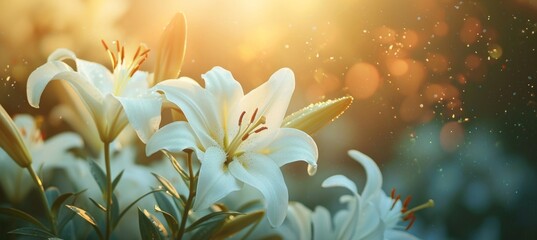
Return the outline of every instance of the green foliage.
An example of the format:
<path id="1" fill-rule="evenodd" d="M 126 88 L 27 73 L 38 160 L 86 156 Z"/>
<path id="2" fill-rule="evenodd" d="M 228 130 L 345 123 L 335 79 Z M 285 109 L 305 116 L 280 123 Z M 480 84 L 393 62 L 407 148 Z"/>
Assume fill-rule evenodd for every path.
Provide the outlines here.
<path id="1" fill-rule="evenodd" d="M 30 227 L 23 227 L 16 229 L 9 232 L 11 234 L 27 236 L 35 238 L 44 239 L 48 239 L 55 238 L 55 236 L 49 232 L 44 230 L 40 228 Z"/>
<path id="2" fill-rule="evenodd" d="M 103 239 L 103 236 L 99 228 L 95 219 L 90 213 L 83 209 L 79 208 L 75 206 L 70 205 L 66 205 L 66 207 L 73 211 L 75 213 L 89 224 L 90 224 L 97 234 L 99 238 L 99 239 Z"/>
<path id="3" fill-rule="evenodd" d="M 260 222 L 264 215 L 264 211 L 257 211 L 246 214 L 237 216 L 225 222 L 224 224 L 214 236 L 217 239 L 223 239 L 232 236 L 253 224 L 256 224 Z"/>
<path id="4" fill-rule="evenodd" d="M 139 224 L 140 232 L 142 239 L 154 239 L 158 240 L 162 239 L 166 239 L 168 235 L 167 231 L 163 224 L 154 216 L 147 211 L 148 210 L 143 210 L 139 208 L 138 210 Z"/>
<path id="5" fill-rule="evenodd" d="M 173 185 L 165 178 L 155 173 L 152 173 L 159 182 L 161 183 L 168 193 L 169 193 L 174 197 L 178 199 L 182 199 L 181 198 L 179 195 L 179 194 Z"/>
<path id="6" fill-rule="evenodd" d="M 44 230 L 48 230 L 49 229 L 45 226 L 38 220 L 29 214 L 23 211 L 13 208 L 0 208 L 0 214 L 4 214 L 21 220 L 34 225 Z"/>

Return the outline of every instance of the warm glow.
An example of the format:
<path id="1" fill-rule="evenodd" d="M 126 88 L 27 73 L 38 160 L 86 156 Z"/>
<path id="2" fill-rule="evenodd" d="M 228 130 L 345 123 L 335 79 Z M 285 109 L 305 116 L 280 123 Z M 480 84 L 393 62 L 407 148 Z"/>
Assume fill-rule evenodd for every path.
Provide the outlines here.
<path id="1" fill-rule="evenodd" d="M 379 74 L 377 70 L 373 65 L 366 63 L 357 63 L 350 68 L 345 77 L 345 82 L 348 89 L 353 96 L 359 99 L 363 99 L 371 97 L 375 92 L 379 86 L 380 82 L 380 78 Z"/>

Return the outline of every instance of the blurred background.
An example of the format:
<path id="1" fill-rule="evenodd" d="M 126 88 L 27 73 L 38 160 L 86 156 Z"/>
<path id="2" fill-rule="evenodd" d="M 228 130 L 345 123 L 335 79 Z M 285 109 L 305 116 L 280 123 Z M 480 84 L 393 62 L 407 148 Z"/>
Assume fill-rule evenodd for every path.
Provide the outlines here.
<path id="1" fill-rule="evenodd" d="M 383 171 L 384 187 L 388 193 L 393 187 L 403 196 L 412 195 L 411 207 L 433 198 L 437 207 L 419 212 L 411 232 L 424 239 L 537 239 L 537 223 L 537 0 L 462 1 L 446 0 L 369 1 L 361 0 L 322 1 L 318 0 L 258 0 L 198 1 L 166 0 L 148 1 L 50 0 L 1 0 L 0 5 L 0 102 L 11 114 L 24 113 L 46 116 L 58 100 L 48 95 L 41 109 L 31 109 L 26 100 L 25 83 L 31 71 L 43 64 L 50 53 L 59 47 L 70 48 L 81 58 L 102 63 L 110 67 L 109 59 L 100 42 L 118 40 L 132 47 L 144 42 L 152 51 L 142 70 L 153 70 L 160 33 L 178 10 L 186 14 L 188 29 L 187 51 L 181 75 L 201 81 L 200 75 L 217 65 L 229 69 L 247 91 L 266 81 L 271 74 L 281 67 L 290 67 L 295 73 L 297 85 L 289 113 L 317 101 L 351 94 L 356 100 L 343 116 L 314 136 L 320 150 L 319 171 L 315 177 L 308 177 L 302 163 L 284 166 L 292 200 L 302 201 L 311 208 L 321 204 L 337 210 L 340 191 L 320 188 L 320 184 L 326 177 L 338 173 L 344 174 L 363 186 L 364 171 L 345 154 L 348 149 L 360 150 L 375 159 Z M 54 134 L 57 129 L 43 129 L 45 136 Z"/>

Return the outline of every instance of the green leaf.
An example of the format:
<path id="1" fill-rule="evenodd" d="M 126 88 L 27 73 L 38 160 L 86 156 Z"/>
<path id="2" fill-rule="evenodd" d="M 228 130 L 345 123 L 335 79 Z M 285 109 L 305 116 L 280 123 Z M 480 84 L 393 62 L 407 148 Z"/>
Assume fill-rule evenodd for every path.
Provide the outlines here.
<path id="1" fill-rule="evenodd" d="M 176 234 L 178 234 L 179 226 L 177 219 L 174 216 L 167 212 L 159 208 L 159 206 L 155 205 L 155 210 L 163 215 L 167 223 L 172 235 L 175 239 Z"/>
<path id="2" fill-rule="evenodd" d="M 191 239 L 196 240 L 198 240 L 213 239 L 213 235 L 221 228 L 225 221 L 225 217 L 224 219 L 220 219 L 220 221 L 214 221 L 204 224 L 204 227 L 199 229 L 192 235 Z"/>
<path id="3" fill-rule="evenodd" d="M 231 219 L 225 222 L 224 224 L 216 234 L 214 237 L 219 239 L 223 239 L 231 236 L 241 231 L 250 225 L 256 223 L 260 221 L 264 215 L 264 211 L 255 211 L 257 212 L 252 212 L 245 215 L 241 215 Z"/>
<path id="4" fill-rule="evenodd" d="M 59 221 L 58 228 L 58 232 L 60 233 L 62 232 L 64 227 L 73 219 L 76 214 L 74 211 L 68 211 L 64 213 L 62 217 Z"/>
<path id="5" fill-rule="evenodd" d="M 32 224 L 44 230 L 48 230 L 48 228 L 35 218 L 27 213 L 17 209 L 13 208 L 0 208 L 0 214 L 4 214 L 13 217 L 17 218 Z"/>
<path id="6" fill-rule="evenodd" d="M 119 203 L 115 194 L 112 194 L 112 222 L 118 221 L 117 220 L 119 216 Z"/>
<path id="7" fill-rule="evenodd" d="M 123 174 L 125 170 L 122 170 L 114 179 L 112 185 L 112 189 L 115 189 L 117 185 L 122 177 Z"/>
<path id="8" fill-rule="evenodd" d="M 170 201 L 170 200 L 168 197 L 170 196 L 165 193 L 161 191 L 159 192 L 155 192 L 154 195 L 156 202 L 160 209 L 170 214 L 175 218 L 178 219 L 179 217 L 179 215 L 176 209 Z"/>
<path id="9" fill-rule="evenodd" d="M 8 233 L 12 234 L 28 236 L 37 238 L 46 239 L 56 238 L 54 235 L 47 231 L 45 231 L 39 228 L 31 227 L 23 227 L 11 231 Z"/>
<path id="10" fill-rule="evenodd" d="M 75 212 L 69 210 L 65 210 L 65 209 L 69 209 L 65 205 L 61 205 L 60 201 L 62 202 L 62 203 L 68 199 L 68 198 L 62 201 L 58 200 L 63 196 L 60 196 L 55 202 L 53 205 L 53 209 L 55 204 L 58 204 L 57 216 L 59 221 L 58 225 L 58 232 L 61 233 L 63 229 L 74 216 L 76 216 Z M 72 200 L 70 204 L 71 205 L 73 205 L 76 201 L 79 195 L 86 191 L 87 190 L 82 190 L 82 191 L 75 193 L 72 194 Z M 64 211 L 62 211 L 62 206 L 63 208 L 64 206 Z"/>
<path id="11" fill-rule="evenodd" d="M 89 160 L 90 170 L 91 173 L 93 177 L 97 183 L 103 195 L 107 192 L 107 186 L 106 175 L 103 171 L 93 160 Z"/>
<path id="12" fill-rule="evenodd" d="M 90 213 L 82 209 L 75 206 L 69 205 L 64 205 L 68 208 L 74 212 L 80 217 L 92 226 L 92 227 L 95 231 L 99 237 L 99 239 L 103 239 L 102 233 L 101 233 L 95 220 L 90 214 Z"/>
<path id="13" fill-rule="evenodd" d="M 124 209 L 121 212 L 115 221 L 114 220 L 113 226 L 115 227 L 126 213 L 127 213 L 130 208 L 132 207 L 138 202 L 145 197 L 153 193 L 157 192 L 164 191 L 163 189 L 156 189 L 158 190 L 153 190 L 141 196 L 137 199 L 131 203 Z"/>
<path id="14" fill-rule="evenodd" d="M 47 188 L 45 192 L 45 197 L 46 195 L 47 201 L 49 206 L 47 207 L 51 208 L 54 201 L 60 196 L 60 192 L 58 188 L 53 186 L 48 188 Z"/>
<path id="15" fill-rule="evenodd" d="M 165 228 L 160 221 L 146 210 L 139 209 L 138 210 L 140 232 L 142 239 L 156 239 L 158 240 L 167 238 L 167 232 Z"/>
<path id="16" fill-rule="evenodd" d="M 174 197 L 178 199 L 180 199 L 179 193 L 178 193 L 173 185 L 165 178 L 155 173 L 152 173 L 163 186 L 166 190 L 167 191 Z"/>
<path id="17" fill-rule="evenodd" d="M 105 207 L 94 200 L 93 198 L 89 197 L 89 199 L 96 207 L 104 212 L 106 212 L 106 207 Z"/>
<path id="18" fill-rule="evenodd" d="M 56 198 L 52 204 L 51 210 L 55 218 L 57 217 L 61 206 L 67 199 L 75 195 L 72 193 L 66 193 L 62 195 L 61 195 Z"/>
<path id="19" fill-rule="evenodd" d="M 240 215 L 243 213 L 235 212 L 214 212 L 204 216 L 193 223 L 188 227 L 186 228 L 185 232 L 188 232 L 205 225 L 216 221 L 221 221 L 226 219 L 227 217 Z"/>

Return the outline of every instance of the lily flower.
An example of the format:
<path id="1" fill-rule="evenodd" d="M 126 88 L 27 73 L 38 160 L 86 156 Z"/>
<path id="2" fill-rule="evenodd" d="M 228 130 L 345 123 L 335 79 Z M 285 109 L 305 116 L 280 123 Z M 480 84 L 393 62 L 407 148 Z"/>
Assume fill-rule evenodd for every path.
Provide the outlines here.
<path id="1" fill-rule="evenodd" d="M 29 115 L 18 115 L 14 118 L 13 122 L 22 141 L 23 148 L 27 149 L 29 155 L 32 160 L 31 165 L 34 169 L 40 169 L 46 175 L 50 169 L 62 166 L 62 161 L 68 157 L 68 150 L 72 148 L 83 147 L 83 140 L 77 135 L 73 133 L 62 133 L 54 136 L 44 141 L 41 133 L 33 117 Z M 0 150 L 0 183 L 5 192 L 8 199 L 14 203 L 21 201 L 35 185 L 26 169 L 30 165 L 23 167 L 16 164 L 14 159 L 18 157 L 11 154 L 12 149 L 8 146 L 3 146 Z"/>
<path id="2" fill-rule="evenodd" d="M 105 67 L 99 64 L 79 59 L 72 51 L 65 49 L 58 49 L 49 56 L 48 62 L 39 67 L 30 74 L 27 85 L 27 92 L 28 100 L 31 106 L 38 108 L 43 91 L 51 80 L 63 80 L 70 84 L 84 102 L 97 127 L 100 138 L 104 142 L 112 142 L 129 122 L 133 126 L 141 140 L 145 142 L 158 127 L 160 122 L 161 99 L 159 94 L 149 90 L 151 78 L 147 72 L 138 70 L 147 57 L 148 51 L 141 45 L 130 59 L 126 57 L 124 48 L 119 42 L 115 42 L 116 53 L 115 55 L 103 40 L 104 46 L 109 55 L 112 62 L 113 71 L 111 72 Z M 76 65 L 76 70 L 72 69 L 64 60 L 73 60 Z"/>
<path id="3" fill-rule="evenodd" d="M 202 76 L 206 82 L 204 89 L 196 81 L 186 78 L 161 82 L 154 88 L 164 94 L 167 99 L 182 110 L 188 122 L 179 121 L 168 124 L 157 131 L 147 143 L 146 154 L 150 155 L 160 150 L 179 152 L 185 149 L 193 149 L 201 163 L 194 206 L 194 210 L 205 209 L 230 193 L 239 190 L 246 184 L 256 189 L 263 195 L 269 221 L 272 226 L 279 226 L 285 218 L 288 204 L 288 191 L 280 167 L 288 163 L 300 160 L 306 161 L 315 170 L 318 154 L 316 144 L 308 134 L 297 129 L 281 127 L 294 87 L 294 73 L 288 68 L 281 69 L 272 75 L 268 81 L 245 95 L 241 86 L 233 77 L 230 72 L 220 67 L 216 67 Z"/>
<path id="4" fill-rule="evenodd" d="M 418 239 L 404 230 L 406 228 L 399 225 L 401 221 L 412 220 L 406 229 L 410 227 L 414 220 L 413 213 L 418 210 L 434 205 L 432 200 L 411 210 L 407 210 L 408 200 L 402 202 L 399 196 L 395 197 L 394 190 L 389 198 L 381 188 L 382 184 L 382 176 L 380 170 L 373 160 L 364 154 L 355 150 L 350 150 L 348 153 L 352 158 L 364 167 L 367 177 L 366 183 L 362 192 L 358 193 L 355 183 L 346 177 L 341 175 L 336 175 L 328 178 L 322 184 L 323 187 L 342 187 L 348 189 L 353 195 L 345 195 L 341 197 L 341 202 L 347 203 L 347 208 L 340 211 L 335 215 L 332 222 L 330 214 L 326 208 L 318 206 L 313 213 L 312 216 L 314 239 Z"/>

